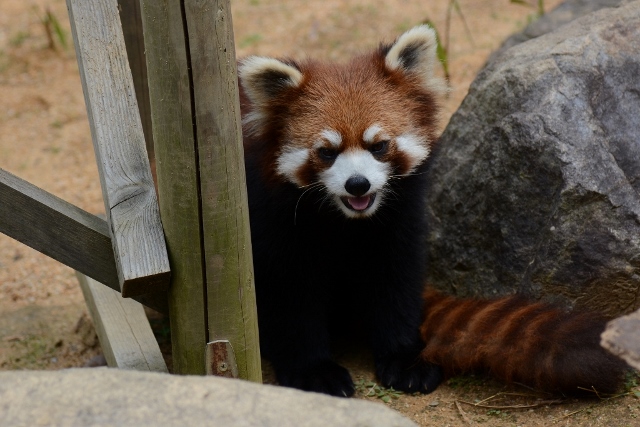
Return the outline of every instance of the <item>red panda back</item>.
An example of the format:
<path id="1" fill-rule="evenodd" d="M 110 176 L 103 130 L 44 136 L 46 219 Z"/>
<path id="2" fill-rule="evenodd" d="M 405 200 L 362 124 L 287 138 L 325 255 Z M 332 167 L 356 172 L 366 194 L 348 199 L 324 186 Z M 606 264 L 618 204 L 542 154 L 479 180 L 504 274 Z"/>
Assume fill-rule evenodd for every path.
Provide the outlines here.
<path id="1" fill-rule="evenodd" d="M 487 372 L 501 381 L 522 383 L 543 390 L 575 394 L 587 393 L 591 390 L 600 393 L 613 393 L 618 390 L 623 380 L 626 364 L 599 346 L 600 334 L 604 329 L 606 321 L 596 313 L 584 312 L 569 313 L 550 305 L 528 301 L 522 297 L 514 296 L 491 300 L 457 299 L 430 289 L 425 293 L 425 318 L 421 328 L 421 335 L 426 344 L 421 356 L 427 361 L 441 365 L 448 376 L 466 372 L 481 371 Z"/>

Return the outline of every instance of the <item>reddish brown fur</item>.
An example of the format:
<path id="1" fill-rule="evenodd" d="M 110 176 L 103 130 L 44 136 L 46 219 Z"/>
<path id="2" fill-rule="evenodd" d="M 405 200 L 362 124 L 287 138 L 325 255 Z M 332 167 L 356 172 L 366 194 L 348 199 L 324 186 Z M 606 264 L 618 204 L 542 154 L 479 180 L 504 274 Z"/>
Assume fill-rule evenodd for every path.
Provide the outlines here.
<path id="1" fill-rule="evenodd" d="M 424 90 L 418 77 L 387 68 L 384 63 L 387 47 L 383 46 L 373 53 L 357 57 L 345 64 L 326 63 L 310 60 L 302 62 L 284 61 L 301 71 L 304 77 L 300 86 L 285 89 L 270 102 L 266 126 L 257 134 L 245 139 L 245 151 L 265 150 L 262 156 L 264 175 L 267 181 L 281 182 L 284 178 L 277 175 L 275 164 L 277 157 L 284 144 L 300 145 L 309 148 L 321 131 L 329 128 L 338 131 L 342 136 L 345 150 L 363 145 L 362 136 L 365 130 L 374 123 L 378 123 L 389 133 L 399 135 L 413 129 L 433 143 L 436 139 L 437 107 L 436 96 Z M 327 167 L 327 163 L 318 158 L 312 157 L 310 162 L 300 171 L 298 176 L 303 184 L 310 184 L 321 170 Z M 392 146 L 381 161 L 390 161 L 397 174 L 407 173 L 410 160 Z M 252 107 L 241 87 L 241 99 L 242 115 L 246 116 Z M 269 146 L 259 146 L 267 141 L 271 142 Z"/>
<path id="2" fill-rule="evenodd" d="M 595 390 L 599 393 L 614 393 L 620 386 L 626 366 L 622 361 L 601 348 L 599 336 L 604 329 L 605 320 L 594 313 L 568 313 L 558 308 L 540 303 L 530 302 L 520 297 L 514 296 L 491 300 L 457 299 L 430 289 L 425 292 L 425 318 L 421 328 L 421 335 L 426 344 L 422 356 L 426 361 L 441 365 L 448 376 L 466 372 L 480 371 L 487 372 L 501 381 L 522 383 L 543 390 L 579 394 L 582 389 Z"/>

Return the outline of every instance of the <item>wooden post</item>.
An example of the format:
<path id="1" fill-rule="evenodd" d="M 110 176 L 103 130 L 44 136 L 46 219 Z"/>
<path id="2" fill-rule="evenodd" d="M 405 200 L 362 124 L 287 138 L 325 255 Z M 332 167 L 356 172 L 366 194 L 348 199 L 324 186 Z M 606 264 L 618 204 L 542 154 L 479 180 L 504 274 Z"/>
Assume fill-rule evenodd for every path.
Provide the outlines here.
<path id="1" fill-rule="evenodd" d="M 100 178 L 121 290 L 124 297 L 135 296 L 165 290 L 169 282 L 170 270 L 158 209 L 157 200 L 146 152 L 143 133 L 119 18 L 116 0 L 67 0 L 72 31 Z"/>
<path id="2" fill-rule="evenodd" d="M 229 0 L 189 0 L 184 2 L 188 29 L 192 75 L 200 174 L 201 178 L 203 235 L 207 284 L 207 306 L 209 341 L 229 340 L 234 350 L 240 377 L 257 381 L 261 381 L 255 294 L 242 140 L 241 121 L 238 94 L 238 83 L 232 23 Z"/>
<path id="3" fill-rule="evenodd" d="M 133 80 L 146 146 L 148 156 L 152 170 L 152 175 L 154 175 L 154 149 L 147 76 L 147 72 L 141 16 L 140 4 L 139 0 L 118 0 L 119 12 L 126 49 Z"/>
<path id="4" fill-rule="evenodd" d="M 147 65 L 161 217 L 163 221 L 172 274 L 169 295 L 170 322 L 173 353 L 173 371 L 180 374 L 205 374 L 204 345 L 207 336 L 204 284 L 204 270 L 201 240 L 201 223 L 199 207 L 199 179 L 197 167 L 188 66 L 180 1 L 173 0 L 141 0 L 143 25 Z"/>
<path id="5" fill-rule="evenodd" d="M 236 67 L 229 1 L 201 0 L 141 0 L 146 51 L 161 210 L 173 273 L 169 299 L 171 318 L 174 370 L 178 373 L 204 373 L 209 362 L 204 359 L 206 344 L 211 341 L 228 341 L 232 349 L 223 353 L 236 355 L 238 377 L 261 382 L 261 375 L 245 180 L 242 148 Z M 217 348 L 228 349 L 228 346 L 212 346 L 209 353 L 219 361 L 226 356 L 215 353 Z"/>

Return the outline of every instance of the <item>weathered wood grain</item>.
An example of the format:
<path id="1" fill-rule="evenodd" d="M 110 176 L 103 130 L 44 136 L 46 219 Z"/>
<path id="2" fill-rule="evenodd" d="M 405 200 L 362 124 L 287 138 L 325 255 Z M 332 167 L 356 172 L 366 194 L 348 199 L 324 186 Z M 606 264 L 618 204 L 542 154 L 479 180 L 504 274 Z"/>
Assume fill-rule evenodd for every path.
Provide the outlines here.
<path id="1" fill-rule="evenodd" d="M 145 148 L 143 132 L 119 18 L 117 0 L 67 0 L 68 8 L 84 94 L 101 181 L 120 285 L 123 296 L 141 295 L 164 289 L 168 286 L 170 273 L 165 243 L 157 205 L 157 200 Z"/>
<path id="2" fill-rule="evenodd" d="M 5 171 L 0 168 L 0 232 L 5 234 L 62 263 L 114 289 L 120 290 L 107 222 Z"/>
<path id="3" fill-rule="evenodd" d="M 262 380 L 249 222 L 243 153 L 236 64 L 232 22 L 229 0 L 185 0 L 185 11 L 190 52 L 196 124 L 196 136 L 199 155 L 199 166 L 202 200 L 202 217 L 207 291 L 208 341 L 228 340 L 234 349 L 239 377 L 258 382 Z"/>
<path id="4" fill-rule="evenodd" d="M 129 64 L 131 70 L 135 92 L 143 130 L 148 157 L 151 163 L 154 156 L 154 149 L 147 76 L 147 72 L 141 16 L 141 8 L 139 0 L 118 0 L 119 13 Z"/>
<path id="5" fill-rule="evenodd" d="M 107 221 L 89 213 L 1 169 L 0 170 L 0 232 L 9 236 L 115 290 L 120 291 L 114 256 Z M 141 303 L 162 313 L 168 312 L 166 291 L 132 297 Z"/>
<path id="6" fill-rule="evenodd" d="M 203 254 L 201 244 L 201 225 L 199 201 L 200 197 L 196 147 L 194 137 L 190 84 L 182 14 L 180 2 L 173 0 L 141 0 L 146 55 L 160 205 L 172 270 L 169 298 L 174 372 L 181 374 L 205 374 L 205 347 L 207 340 Z"/>
<path id="7" fill-rule="evenodd" d="M 108 288 L 80 273 L 76 273 L 98 335 L 103 352 L 109 366 L 125 369 L 160 372 L 167 372 L 167 367 L 141 304 L 133 300 L 124 298 L 118 292 Z"/>

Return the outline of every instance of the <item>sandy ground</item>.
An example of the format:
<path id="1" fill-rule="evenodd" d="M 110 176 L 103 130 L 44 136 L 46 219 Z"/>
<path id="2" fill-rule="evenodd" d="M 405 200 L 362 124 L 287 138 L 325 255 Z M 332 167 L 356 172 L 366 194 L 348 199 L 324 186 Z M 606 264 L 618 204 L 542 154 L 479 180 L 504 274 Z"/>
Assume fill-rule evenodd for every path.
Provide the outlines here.
<path id="1" fill-rule="evenodd" d="M 0 0 L 0 167 L 92 213 L 102 213 L 104 209 L 64 0 Z M 0 370 L 19 369 L 54 369 L 92 364 L 100 352 L 74 272 L 68 268 L 5 236 L 0 234 Z M 341 60 L 354 53 L 376 46 L 382 40 L 390 41 L 401 32 L 427 19 L 443 34 L 449 0 L 419 1 L 410 0 L 358 1 L 325 0 L 321 1 L 293 0 L 285 1 L 233 0 L 233 12 L 238 56 L 253 54 L 298 57 L 310 56 Z M 431 395 L 395 397 L 387 391 L 378 392 L 389 404 L 421 425 L 455 426 L 472 425 L 501 426 L 545 426 L 555 424 L 562 426 L 639 426 L 640 402 L 631 395 L 605 400 L 559 402 L 522 388 L 508 388 L 484 378 L 464 377 L 451 380 Z M 452 90 L 444 108 L 443 126 L 462 100 L 470 83 L 489 54 L 508 35 L 523 28 L 534 15 L 534 9 L 504 0 L 460 0 L 459 4 L 473 36 L 469 39 L 460 16 L 454 14 L 451 21 L 449 63 Z M 358 352 L 344 356 L 359 385 L 360 398 L 377 391 L 368 358 Z M 47 9 L 58 19 L 65 33 L 67 47 L 54 35 L 55 50 L 50 48 L 42 20 Z M 558 0 L 544 2 L 548 11 Z"/>

